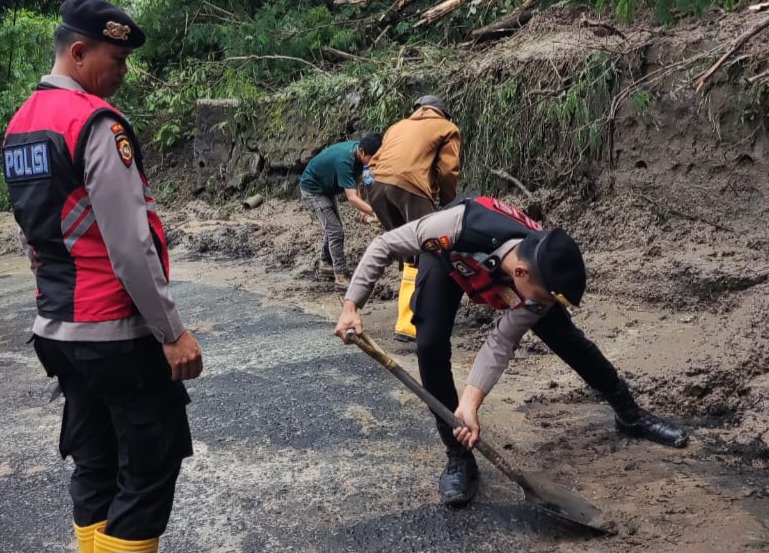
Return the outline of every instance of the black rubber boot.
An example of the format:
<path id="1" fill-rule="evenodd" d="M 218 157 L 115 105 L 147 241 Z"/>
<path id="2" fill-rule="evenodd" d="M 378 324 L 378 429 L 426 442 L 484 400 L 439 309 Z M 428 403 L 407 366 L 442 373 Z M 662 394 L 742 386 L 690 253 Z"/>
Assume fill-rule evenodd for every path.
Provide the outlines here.
<path id="1" fill-rule="evenodd" d="M 637 405 L 626 384 L 622 381 L 614 391 L 605 396 L 615 412 L 615 421 L 619 430 L 633 436 L 643 438 L 668 446 L 679 448 L 685 447 L 690 439 L 684 430 L 654 415 Z"/>
<path id="2" fill-rule="evenodd" d="M 454 437 L 451 427 L 442 422 L 437 425 L 443 442 L 446 446 L 447 462 L 439 480 L 439 491 L 442 504 L 457 507 L 464 506 L 472 500 L 478 488 L 478 468 L 473 453 L 462 446 Z"/>

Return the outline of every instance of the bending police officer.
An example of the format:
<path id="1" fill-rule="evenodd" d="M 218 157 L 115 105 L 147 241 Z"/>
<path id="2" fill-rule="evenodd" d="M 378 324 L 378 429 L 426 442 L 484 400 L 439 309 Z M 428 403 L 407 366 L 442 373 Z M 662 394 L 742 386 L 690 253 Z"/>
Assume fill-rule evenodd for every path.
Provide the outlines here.
<path id="1" fill-rule="evenodd" d="M 49 376 L 56 376 L 65 400 L 59 448 L 63 457 L 71 456 L 75 465 L 70 484 L 75 532 L 81 553 L 155 552 L 169 519 L 182 459 L 193 454 L 186 409 L 189 399 L 182 380 L 198 377 L 203 368 L 200 347 L 182 322 L 168 288 L 169 260 L 164 231 L 143 169 L 139 145 L 129 122 L 103 98 L 111 97 L 123 83 L 128 55 L 145 42 L 145 34 L 125 12 L 104 0 L 68 0 L 61 5 L 62 24 L 55 31 L 56 58 L 52 70 L 10 121 L 3 147 L 6 181 L 23 245 L 30 258 L 37 283 L 37 315 L 33 327 L 35 351 Z"/>
<path id="2" fill-rule="evenodd" d="M 419 275 L 413 300 L 414 322 L 417 328 L 417 357 L 423 385 L 463 421 L 466 428 L 455 430 L 436 417 L 439 434 L 446 447 L 447 463 L 438 483 L 441 499 L 446 504 L 460 506 L 471 500 L 477 488 L 478 469 L 471 450 L 481 433 L 477 410 L 507 367 L 523 335 L 530 329 L 593 388 L 604 396 L 615 411 L 616 424 L 623 431 L 674 447 L 685 447 L 689 437 L 683 430 L 653 415 L 636 404 L 625 382 L 597 347 L 572 322 L 566 306 L 579 306 L 586 284 L 586 273 L 581 253 L 572 238 L 561 229 L 547 230 L 514 207 L 492 198 L 463 198 L 445 210 L 422 218 L 378 237 L 369 245 L 353 276 L 334 332 L 344 340 L 348 328 L 362 333 L 363 326 L 358 310 L 364 305 L 387 264 L 394 258 L 419 254 Z M 504 311 L 476 357 L 460 401 L 451 372 L 451 333 L 463 293 L 476 302 L 488 304 Z"/>

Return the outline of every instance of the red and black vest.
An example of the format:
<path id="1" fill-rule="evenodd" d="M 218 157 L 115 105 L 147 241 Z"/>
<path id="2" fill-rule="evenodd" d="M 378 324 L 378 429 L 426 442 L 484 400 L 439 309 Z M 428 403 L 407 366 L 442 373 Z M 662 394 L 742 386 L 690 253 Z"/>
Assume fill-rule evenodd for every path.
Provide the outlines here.
<path id="1" fill-rule="evenodd" d="M 76 322 L 95 322 L 129 318 L 137 313 L 135 306 L 114 272 L 84 185 L 84 153 L 90 127 L 97 118 L 106 114 L 120 122 L 133 148 L 133 155 L 142 180 L 150 232 L 167 278 L 169 266 L 166 238 L 144 173 L 138 142 L 128 121 L 114 108 L 100 98 L 83 92 L 40 85 L 14 116 L 9 124 L 3 145 L 4 174 L 16 220 L 34 251 L 36 266 L 38 314 L 53 320 Z"/>
<path id="2" fill-rule="evenodd" d="M 500 297 L 499 292 L 502 288 L 515 290 L 510 278 L 499 269 L 500 259 L 489 255 L 508 241 L 514 239 L 523 239 L 530 234 L 543 229 L 543 226 L 515 207 L 490 197 L 471 197 L 462 199 L 452 205 L 465 204 L 465 209 L 460 236 L 449 249 L 442 252 L 442 256 L 451 276 L 475 303 L 486 303 L 497 309 L 509 308 L 509 304 Z M 525 301 L 519 296 L 520 302 Z"/>

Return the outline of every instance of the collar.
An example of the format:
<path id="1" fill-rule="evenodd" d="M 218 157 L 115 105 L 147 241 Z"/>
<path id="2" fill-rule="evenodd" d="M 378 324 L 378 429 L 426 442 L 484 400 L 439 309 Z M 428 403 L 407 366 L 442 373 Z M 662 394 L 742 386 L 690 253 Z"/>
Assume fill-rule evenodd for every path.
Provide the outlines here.
<path id="1" fill-rule="evenodd" d="M 84 88 L 76 81 L 69 76 L 54 74 L 51 74 L 41 77 L 41 83 L 53 86 L 57 88 L 86 92 Z"/>
<path id="2" fill-rule="evenodd" d="M 488 255 L 477 259 L 482 268 L 490 272 L 497 270 L 499 268 L 504 257 L 513 250 L 516 246 L 522 242 L 522 239 L 514 238 L 505 242 L 499 247 Z"/>

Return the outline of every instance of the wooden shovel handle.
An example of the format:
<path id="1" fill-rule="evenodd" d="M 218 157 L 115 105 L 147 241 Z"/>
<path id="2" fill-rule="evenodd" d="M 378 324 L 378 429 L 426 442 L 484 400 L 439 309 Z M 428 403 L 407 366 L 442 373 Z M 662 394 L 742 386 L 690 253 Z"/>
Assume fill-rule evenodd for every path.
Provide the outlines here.
<path id="1" fill-rule="evenodd" d="M 365 333 L 357 335 L 348 330 L 347 339 L 381 364 L 408 388 L 427 404 L 432 411 L 453 428 L 465 427 L 463 423 L 451 411 L 429 392 L 425 389 L 412 377 L 389 355 Z M 519 484 L 525 490 L 536 495 L 536 490 L 527 476 L 510 466 L 494 448 L 479 438 L 475 448 L 511 480 Z"/>

